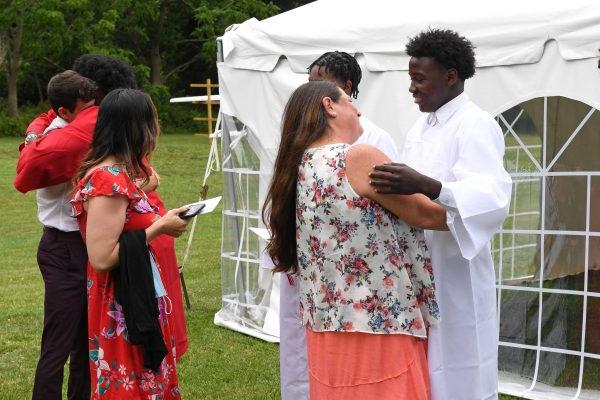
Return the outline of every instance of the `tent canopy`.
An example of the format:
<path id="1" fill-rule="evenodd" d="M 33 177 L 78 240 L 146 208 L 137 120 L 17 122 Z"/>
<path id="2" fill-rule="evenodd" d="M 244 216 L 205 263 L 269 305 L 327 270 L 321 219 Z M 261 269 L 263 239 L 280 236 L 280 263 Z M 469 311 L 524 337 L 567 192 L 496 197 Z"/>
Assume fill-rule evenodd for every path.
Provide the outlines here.
<path id="1" fill-rule="evenodd" d="M 466 82 L 465 91 L 476 104 L 498 118 L 507 142 L 505 162 L 514 179 L 512 211 L 500 235 L 493 241 L 498 279 L 500 334 L 501 390 L 532 398 L 599 399 L 600 341 L 595 339 L 600 312 L 600 291 L 595 250 L 600 236 L 600 228 L 595 211 L 600 203 L 600 173 L 594 152 L 600 136 L 600 71 L 598 61 L 600 42 L 600 0 L 530 2 L 513 0 L 494 2 L 463 0 L 407 3 L 395 0 L 321 0 L 263 21 L 250 20 L 227 32 L 221 40 L 223 55 L 218 65 L 224 138 L 225 180 L 228 189 L 224 198 L 223 249 L 223 309 L 220 316 L 236 323 L 237 329 L 278 336 L 278 300 L 276 280 L 272 284 L 259 266 L 266 266 L 256 236 L 248 229 L 261 225 L 258 218 L 277 152 L 284 105 L 295 88 L 307 81 L 307 66 L 325 51 L 340 50 L 354 54 L 363 71 L 358 104 L 362 113 L 392 135 L 401 149 L 406 132 L 420 115 L 408 90 L 410 80 L 406 71 L 408 59 L 404 51 L 408 39 L 429 27 L 454 29 L 475 43 L 478 66 L 475 77 Z"/>
<path id="2" fill-rule="evenodd" d="M 324 52 L 335 49 L 353 54 L 362 53 L 366 61 L 364 67 L 370 71 L 407 70 L 408 58 L 404 51 L 407 40 L 429 26 L 452 29 L 469 38 L 477 48 L 477 66 L 482 67 L 535 63 L 541 59 L 546 41 L 555 40 L 558 44 L 560 54 L 566 60 L 572 60 L 597 57 L 600 44 L 600 2 L 594 0 L 529 2 L 520 0 L 507 0 L 499 2 L 473 1 L 436 2 L 435 6 L 429 3 L 391 0 L 321 0 L 262 21 L 250 19 L 223 36 L 223 52 L 225 64 L 234 68 L 262 71 L 272 71 L 282 56 L 287 58 L 293 72 L 305 72 L 308 65 Z"/>

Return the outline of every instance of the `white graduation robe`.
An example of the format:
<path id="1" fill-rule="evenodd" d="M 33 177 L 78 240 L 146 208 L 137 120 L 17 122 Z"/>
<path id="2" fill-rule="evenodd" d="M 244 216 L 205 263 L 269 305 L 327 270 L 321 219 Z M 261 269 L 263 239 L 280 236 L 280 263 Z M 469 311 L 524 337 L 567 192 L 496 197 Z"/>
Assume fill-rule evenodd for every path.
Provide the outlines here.
<path id="1" fill-rule="evenodd" d="M 501 129 L 493 118 L 470 101 L 464 92 L 444 105 L 433 114 L 421 116 L 408 134 L 400 160 L 422 173 L 442 182 L 442 189 L 437 201 L 447 209 L 448 232 L 426 231 L 426 240 L 431 254 L 441 318 L 440 324 L 429 329 L 428 358 L 433 400 L 485 400 L 498 398 L 497 349 L 498 335 L 496 305 L 495 276 L 489 243 L 493 235 L 501 226 L 508 212 L 512 183 L 510 176 L 503 167 L 504 143 Z"/>
<path id="2" fill-rule="evenodd" d="M 280 342 L 280 370 L 281 400 L 308 400 L 309 396 L 306 341 L 304 328 L 299 317 L 299 310 L 298 285 L 289 285 L 287 274 L 280 274 Z M 365 117 L 361 115 L 360 122 L 364 132 L 356 142 L 370 144 L 382 151 L 393 161 L 398 161 L 399 157 L 396 145 L 390 135 Z"/>

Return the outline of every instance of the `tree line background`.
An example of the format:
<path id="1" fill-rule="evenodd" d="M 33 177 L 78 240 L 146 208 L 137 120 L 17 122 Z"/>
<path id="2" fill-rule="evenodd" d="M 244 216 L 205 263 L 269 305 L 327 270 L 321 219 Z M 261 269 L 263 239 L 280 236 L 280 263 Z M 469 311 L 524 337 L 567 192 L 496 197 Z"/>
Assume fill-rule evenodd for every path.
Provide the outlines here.
<path id="1" fill-rule="evenodd" d="M 69 68 L 78 56 L 88 53 L 104 54 L 118 57 L 130 63 L 134 69 L 140 86 L 152 96 L 158 109 L 162 124 L 180 128 L 192 128 L 189 107 L 168 105 L 169 97 L 190 94 L 189 84 L 210 78 L 216 81 L 216 39 L 229 26 L 254 17 L 260 20 L 310 2 L 294 0 L 32 0 L 0 0 L 0 67 L 3 73 L 0 79 L 0 136 L 20 134 L 30 119 L 40 111 L 48 108 L 46 100 L 46 86 L 49 79 L 55 74 Z"/>

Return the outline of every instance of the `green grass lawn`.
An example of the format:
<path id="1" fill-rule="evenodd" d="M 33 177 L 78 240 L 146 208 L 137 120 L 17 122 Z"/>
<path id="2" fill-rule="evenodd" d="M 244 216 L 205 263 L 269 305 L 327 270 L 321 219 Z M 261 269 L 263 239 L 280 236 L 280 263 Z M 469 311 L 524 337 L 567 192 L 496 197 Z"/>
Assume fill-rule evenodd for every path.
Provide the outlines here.
<path id="1" fill-rule="evenodd" d="M 263 400 L 279 398 L 278 346 L 215 326 L 212 321 L 221 304 L 220 269 L 220 238 L 221 217 L 219 208 L 214 214 L 200 217 L 185 275 L 192 306 L 187 316 L 190 347 L 178 367 L 183 399 Z M 36 218 L 34 193 L 23 195 L 14 190 L 12 184 L 17 156 L 18 138 L 0 138 L 0 191 L 4 212 L 2 220 L 2 237 L 0 241 L 0 256 L 3 262 L 0 298 L 0 400 L 20 400 L 29 398 L 39 350 L 43 310 L 43 284 L 35 258 L 41 228 Z M 160 193 L 168 207 L 172 208 L 196 200 L 206 164 L 209 146 L 207 136 L 177 135 L 162 135 L 153 163 L 161 177 Z M 218 172 L 209 179 L 209 197 L 221 195 L 221 176 Z M 178 254 L 181 259 L 188 236 L 183 236 L 176 241 Z M 503 400 L 513 397 L 503 396 Z"/>

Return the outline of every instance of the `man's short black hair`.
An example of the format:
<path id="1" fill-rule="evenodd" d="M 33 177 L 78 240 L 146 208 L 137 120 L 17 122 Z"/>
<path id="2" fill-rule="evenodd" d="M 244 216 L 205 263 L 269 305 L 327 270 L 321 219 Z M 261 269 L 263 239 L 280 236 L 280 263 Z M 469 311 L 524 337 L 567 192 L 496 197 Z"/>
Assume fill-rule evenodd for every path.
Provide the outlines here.
<path id="1" fill-rule="evenodd" d="M 66 70 L 52 77 L 49 82 L 47 88 L 48 99 L 51 106 L 57 115 L 59 114 L 59 108 L 63 107 L 73 112 L 75 108 L 77 99 L 87 102 L 95 99 L 97 89 L 95 83 L 91 80 L 82 76 L 74 71 L 70 70 Z"/>
<path id="2" fill-rule="evenodd" d="M 359 92 L 358 87 L 362 77 L 362 71 L 356 59 L 351 55 L 345 52 L 335 51 L 331 52 L 326 52 L 314 61 L 308 68 L 309 73 L 314 66 L 324 67 L 326 72 L 332 75 L 337 80 L 343 83 L 349 80 L 352 82 L 352 89 L 350 95 L 355 98 L 357 98 Z"/>
<path id="3" fill-rule="evenodd" d="M 94 81 L 98 87 L 99 97 L 102 98 L 111 91 L 118 88 L 122 88 L 137 89 L 137 82 L 133 70 L 129 64 L 119 59 L 109 56 L 93 54 L 86 54 L 77 58 L 74 63 L 72 69 L 81 75 Z"/>
<path id="4" fill-rule="evenodd" d="M 409 56 L 418 58 L 425 57 L 429 57 L 434 59 L 441 65 L 447 69 L 456 69 L 459 77 L 462 81 L 472 77 L 475 73 L 475 56 L 473 44 L 466 38 L 451 30 L 433 29 L 430 28 L 411 38 L 406 46 L 406 52 Z"/>

